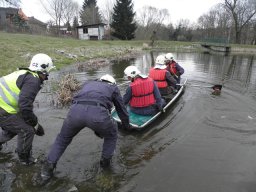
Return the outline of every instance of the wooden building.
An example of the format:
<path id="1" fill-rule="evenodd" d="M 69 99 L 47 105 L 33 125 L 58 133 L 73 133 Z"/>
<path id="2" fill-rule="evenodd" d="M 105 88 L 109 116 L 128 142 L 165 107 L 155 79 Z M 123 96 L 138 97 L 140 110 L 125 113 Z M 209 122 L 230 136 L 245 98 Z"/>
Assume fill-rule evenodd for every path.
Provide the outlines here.
<path id="1" fill-rule="evenodd" d="M 77 29 L 77 34 L 79 39 L 84 40 L 102 40 L 104 37 L 105 32 L 105 28 L 104 28 L 106 24 L 102 23 L 97 24 L 85 25 L 84 25 L 76 27 Z"/>

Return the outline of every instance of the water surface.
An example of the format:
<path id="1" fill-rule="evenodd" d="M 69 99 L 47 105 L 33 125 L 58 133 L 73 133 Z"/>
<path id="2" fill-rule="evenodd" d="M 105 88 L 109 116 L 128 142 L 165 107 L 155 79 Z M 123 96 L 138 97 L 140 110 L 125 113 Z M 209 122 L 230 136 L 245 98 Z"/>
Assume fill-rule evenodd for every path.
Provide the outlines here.
<path id="1" fill-rule="evenodd" d="M 72 190 L 94 192 L 102 191 L 163 192 L 169 191 L 182 192 L 186 191 L 195 192 L 227 192 L 256 191 L 256 152 L 256 105 L 255 101 L 256 95 L 255 91 L 256 83 L 256 58 L 249 55 L 231 55 L 195 53 L 173 53 L 177 62 L 185 69 L 185 74 L 181 77 L 188 78 L 188 86 L 178 102 L 146 130 L 142 132 L 119 132 L 119 137 L 116 152 L 113 159 L 114 165 L 113 170 L 104 171 L 98 166 L 102 147 L 102 140 L 96 137 L 90 129 L 84 129 L 75 137 L 59 161 L 54 178 L 44 186 L 38 186 L 36 179 L 41 167 L 40 163 L 30 167 L 20 166 L 17 162 L 17 157 L 14 152 L 16 147 L 16 139 L 11 140 L 0 154 L 0 175 L 1 191 L 67 191 Z M 124 69 L 130 65 L 135 65 L 145 74 L 147 74 L 156 56 L 165 52 L 144 53 L 136 59 L 115 61 L 110 65 L 91 70 L 78 68 L 77 66 L 68 67 L 54 74 L 52 78 L 41 92 L 36 101 L 35 111 L 46 130 L 46 135 L 42 137 L 35 137 L 33 151 L 40 161 L 44 159 L 61 128 L 64 119 L 69 107 L 62 109 L 53 107 L 51 98 L 55 97 L 48 91 L 53 89 L 54 81 L 67 73 L 74 74 L 80 82 L 90 79 L 95 79 L 106 73 L 113 75 L 119 84 L 124 83 L 123 74 Z M 212 95 L 209 86 L 215 84 L 223 84 L 221 96 Z M 121 92 L 125 91 L 125 86 L 120 86 Z"/>

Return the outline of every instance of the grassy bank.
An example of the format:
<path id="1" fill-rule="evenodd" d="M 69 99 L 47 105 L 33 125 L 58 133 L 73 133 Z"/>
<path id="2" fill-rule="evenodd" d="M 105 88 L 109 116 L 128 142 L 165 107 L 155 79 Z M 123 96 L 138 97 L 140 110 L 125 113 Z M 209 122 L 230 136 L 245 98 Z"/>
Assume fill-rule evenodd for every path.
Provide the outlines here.
<path id="1" fill-rule="evenodd" d="M 40 52 L 45 53 L 52 57 L 56 66 L 59 68 L 64 66 L 70 64 L 78 62 L 84 62 L 94 58 L 106 58 L 113 57 L 117 55 L 122 55 L 129 52 L 134 49 L 140 49 L 143 42 L 135 42 L 129 41 L 125 42 L 119 41 L 84 41 L 73 39 L 54 38 L 54 37 L 39 36 L 20 34 L 16 34 L 4 33 L 0 32 L 0 64 L 1 68 L 0 75 L 1 76 L 10 72 L 21 66 L 26 67 L 29 63 L 33 55 Z"/>
<path id="2" fill-rule="evenodd" d="M 145 49 L 152 49 L 144 45 L 150 41 L 86 41 L 68 38 L 57 38 L 45 36 L 41 36 L 22 34 L 16 34 L 0 32 L 0 64 L 1 68 L 0 72 L 0 76 L 6 75 L 19 67 L 27 67 L 33 55 L 40 52 L 45 53 L 52 57 L 57 68 L 60 68 L 67 65 L 79 62 L 85 62 L 91 59 L 102 58 L 120 58 L 126 55 L 138 52 Z M 157 41 L 154 49 L 162 48 L 161 49 L 178 51 L 195 50 L 199 49 L 198 43 L 185 42 Z"/>

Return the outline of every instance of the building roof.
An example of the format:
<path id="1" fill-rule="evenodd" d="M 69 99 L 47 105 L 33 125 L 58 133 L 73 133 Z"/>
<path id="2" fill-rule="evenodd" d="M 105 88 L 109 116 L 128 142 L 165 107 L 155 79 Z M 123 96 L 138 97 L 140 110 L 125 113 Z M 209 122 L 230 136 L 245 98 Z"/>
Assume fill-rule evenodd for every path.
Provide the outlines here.
<path id="1" fill-rule="evenodd" d="M 18 8 L 8 7 L 0 7 L 0 10 L 5 10 L 12 11 L 16 11 L 16 13 L 19 9 Z"/>
<path id="2" fill-rule="evenodd" d="M 104 26 L 108 24 L 102 23 L 97 23 L 99 24 L 95 24 L 85 25 L 78 26 L 75 28 L 82 28 L 86 27 L 90 28 L 91 27 Z"/>
<path id="3" fill-rule="evenodd" d="M 31 23 L 36 24 L 43 25 L 47 26 L 47 24 L 39 20 L 32 16 L 33 17 L 28 17 L 28 22 Z"/>

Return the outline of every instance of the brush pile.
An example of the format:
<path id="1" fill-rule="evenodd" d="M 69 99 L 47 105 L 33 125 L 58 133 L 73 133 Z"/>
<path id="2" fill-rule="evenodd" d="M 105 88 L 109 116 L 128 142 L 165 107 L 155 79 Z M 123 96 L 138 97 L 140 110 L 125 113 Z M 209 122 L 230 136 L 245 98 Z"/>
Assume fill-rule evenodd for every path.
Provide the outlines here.
<path id="1" fill-rule="evenodd" d="M 74 75 L 68 74 L 66 75 L 65 75 L 61 81 L 60 80 L 59 87 L 57 93 L 57 106 L 65 106 L 71 103 L 74 93 L 78 91 L 80 89 L 81 85 L 75 78 Z"/>

